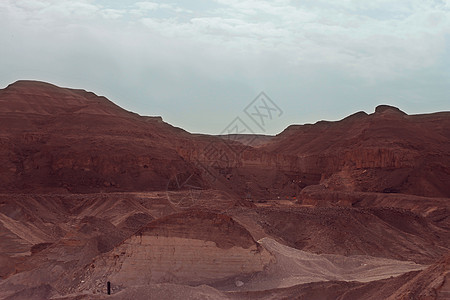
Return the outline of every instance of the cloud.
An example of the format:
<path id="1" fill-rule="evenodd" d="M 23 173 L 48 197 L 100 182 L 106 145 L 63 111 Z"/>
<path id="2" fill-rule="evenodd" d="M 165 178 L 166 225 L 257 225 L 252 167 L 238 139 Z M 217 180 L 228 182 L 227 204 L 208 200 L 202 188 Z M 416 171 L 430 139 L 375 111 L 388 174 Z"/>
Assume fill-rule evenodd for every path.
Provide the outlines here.
<path id="1" fill-rule="evenodd" d="M 375 1 L 365 4 L 361 2 L 343 1 L 332 4 L 322 1 L 315 5 L 295 6 L 289 1 L 249 1 L 217 0 L 219 7 L 210 11 L 208 15 L 192 18 L 185 22 L 181 22 L 175 18 L 168 19 L 144 18 L 142 22 L 162 36 L 173 37 L 187 36 L 200 42 L 206 41 L 217 46 L 241 51 L 246 48 L 249 56 L 255 55 L 254 51 L 275 51 L 284 55 L 290 60 L 298 64 L 309 62 L 339 64 L 362 76 L 371 77 L 397 76 L 399 68 L 409 70 L 427 67 L 433 64 L 443 48 L 442 36 L 449 32 L 449 12 L 444 5 L 431 2 L 427 7 L 417 2 L 410 6 L 405 2 L 393 5 L 387 1 Z"/>
<path id="2" fill-rule="evenodd" d="M 192 13 L 192 11 L 171 3 L 161 3 L 149 1 L 140 1 L 142 2 L 137 2 L 133 4 L 133 8 L 128 11 L 130 13 L 134 15 L 143 16 L 144 16 L 149 12 L 154 12 L 160 10 L 172 11 L 176 13 Z"/>
<path id="3" fill-rule="evenodd" d="M 174 4 L 146 1 L 137 2 L 124 9 L 107 8 L 92 1 L 49 1 L 27 1 L 11 2 L 12 14 L 26 22 L 46 26 L 50 24 L 74 24 L 88 27 L 93 23 L 96 27 L 102 26 L 103 20 L 124 18 L 124 22 L 133 23 L 136 19 L 128 20 L 127 15 L 139 16 L 138 18 L 152 33 L 169 38 L 188 38 L 198 42 L 243 53 L 250 56 L 263 52 L 276 52 L 297 64 L 314 62 L 319 63 L 339 64 L 361 76 L 370 77 L 397 76 L 400 69 L 411 70 L 430 66 L 435 63 L 444 48 L 444 36 L 450 32 L 450 12 L 447 2 L 429 1 L 427 6 L 423 1 L 405 1 L 393 3 L 382 0 L 369 2 L 351 1 L 329 2 L 325 1 L 309 2 L 305 5 L 294 5 L 294 1 L 215 0 L 219 6 L 200 16 L 184 17 L 192 12 L 189 8 Z M 178 13 L 167 18 L 146 14 L 160 10 L 168 10 Z"/>
<path id="4" fill-rule="evenodd" d="M 125 12 L 121 10 L 115 9 L 102 9 L 101 12 L 101 16 L 106 19 L 117 19 L 122 18 L 125 14 Z"/>
<path id="5" fill-rule="evenodd" d="M 144 11 L 149 10 L 155 10 L 159 8 L 165 7 L 169 6 L 166 4 L 162 4 L 154 2 L 146 1 L 144 2 L 138 2 L 133 6 L 135 6 L 139 9 Z"/>

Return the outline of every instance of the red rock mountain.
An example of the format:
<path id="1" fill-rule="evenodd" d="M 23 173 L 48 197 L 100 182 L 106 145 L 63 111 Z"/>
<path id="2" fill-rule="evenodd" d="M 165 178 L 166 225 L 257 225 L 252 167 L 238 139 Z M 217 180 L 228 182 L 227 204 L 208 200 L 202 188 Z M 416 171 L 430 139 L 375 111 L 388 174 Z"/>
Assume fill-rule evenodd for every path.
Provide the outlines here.
<path id="1" fill-rule="evenodd" d="M 393 107 L 380 105 L 372 115 L 361 112 L 336 122 L 322 121 L 312 125 L 293 125 L 275 137 L 230 135 L 224 136 L 195 135 L 165 123 L 158 117 L 144 117 L 124 110 L 103 97 L 81 90 L 62 88 L 43 82 L 19 81 L 0 91 L 0 262 L 0 299 L 9 299 L 211 299 L 448 299 L 450 294 L 449 278 L 450 220 L 450 116 L 449 112 L 410 116 Z M 112 295 L 106 296 L 107 282 L 112 284 Z"/>
<path id="2" fill-rule="evenodd" d="M 450 126 L 450 112 L 446 112 L 422 115 L 408 115 L 394 107 L 383 105 L 377 107 L 375 113 L 368 115 L 362 111 L 337 122 L 322 121 L 312 125 L 292 125 L 260 149 L 271 154 L 285 156 L 292 168 L 308 173 L 321 174 L 322 180 L 329 179 L 327 184 L 331 189 L 370 192 L 404 193 L 423 196 L 450 197 Z"/>
<path id="3" fill-rule="evenodd" d="M 103 97 L 81 90 L 61 88 L 46 83 L 30 81 L 19 81 L 0 91 L 0 161 L 3 167 L 0 171 L 0 191 L 50 191 L 69 192 L 146 190 L 165 189 L 170 176 L 176 172 L 193 170 L 192 166 L 184 161 L 175 150 L 171 142 L 172 136 L 189 134 L 162 122 L 160 117 L 143 117 L 124 110 Z"/>
<path id="4" fill-rule="evenodd" d="M 43 191 L 78 192 L 159 190 L 167 188 L 174 176 L 183 181 L 188 177 L 198 187 L 209 186 L 226 190 L 243 198 L 281 198 L 299 196 L 300 191 L 307 186 L 321 184 L 332 190 L 415 194 L 421 196 L 450 197 L 450 112 L 410 116 L 393 107 L 380 105 L 372 115 L 360 112 L 336 122 L 322 121 L 312 125 L 292 125 L 275 137 L 259 138 L 255 148 L 250 147 L 246 138 L 193 135 L 165 123 L 158 117 L 143 117 L 122 109 L 105 98 L 83 90 L 60 88 L 50 84 L 32 81 L 19 81 L 0 91 L 0 161 L 4 167 L 0 172 L 0 191 L 31 191 L 37 188 Z M 211 149 L 216 150 L 211 157 Z"/>

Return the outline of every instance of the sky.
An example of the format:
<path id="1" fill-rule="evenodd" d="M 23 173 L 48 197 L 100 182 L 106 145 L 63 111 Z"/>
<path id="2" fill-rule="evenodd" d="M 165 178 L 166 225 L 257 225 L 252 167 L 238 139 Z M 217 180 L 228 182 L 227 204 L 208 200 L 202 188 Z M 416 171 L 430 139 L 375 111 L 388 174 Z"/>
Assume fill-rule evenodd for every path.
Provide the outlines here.
<path id="1" fill-rule="evenodd" d="M 124 108 L 142 115 L 161 116 L 168 123 L 196 133 L 220 134 L 238 119 L 250 133 L 277 134 L 291 124 L 315 123 L 320 120 L 338 120 L 358 111 L 372 113 L 378 104 L 391 104 L 410 114 L 450 111 L 450 0 L 363 0 L 279 0 L 265 1 L 243 0 L 185 0 L 163 1 L 99 0 L 0 0 L 0 89 L 20 79 L 40 80 L 65 87 L 85 89 L 104 96 Z M 264 117 L 264 125 L 258 124 L 257 112 Z"/>

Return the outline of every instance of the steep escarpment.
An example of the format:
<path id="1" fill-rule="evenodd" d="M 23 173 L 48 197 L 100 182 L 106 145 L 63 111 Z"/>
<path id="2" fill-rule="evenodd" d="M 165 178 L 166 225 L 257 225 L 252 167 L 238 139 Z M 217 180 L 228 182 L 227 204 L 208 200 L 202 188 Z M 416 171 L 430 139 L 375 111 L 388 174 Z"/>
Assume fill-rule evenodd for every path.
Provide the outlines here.
<path id="1" fill-rule="evenodd" d="M 446 112 L 422 115 L 408 115 L 397 108 L 381 104 L 371 115 L 361 111 L 337 122 L 320 121 L 315 124 L 290 126 L 277 136 L 268 138 L 254 147 L 248 146 L 252 136 L 231 135 L 220 140 L 205 136 L 195 138 L 190 146 L 183 145 L 177 150 L 186 160 L 201 166 L 205 178 L 210 178 L 243 198 L 247 197 L 272 199 L 297 196 L 305 186 L 324 184 L 331 190 L 342 190 L 343 185 L 348 190 L 357 192 L 400 193 L 431 197 L 448 197 L 450 193 L 449 187 L 447 183 L 450 179 L 450 113 Z"/>
<path id="2" fill-rule="evenodd" d="M 336 173 L 346 170 L 349 175 L 347 179 L 351 181 L 356 191 L 382 192 L 398 192 L 423 196 L 446 197 L 450 196 L 450 191 L 447 183 L 450 179 L 450 141 L 448 132 L 450 132 L 450 113 L 440 113 L 425 115 L 408 115 L 393 107 L 384 105 L 378 107 L 373 114 L 358 113 L 337 122 L 319 122 L 313 125 L 299 125 L 291 126 L 267 144 L 259 148 L 266 152 L 265 156 L 276 155 L 278 165 L 283 166 L 303 172 L 321 174 L 323 178 L 327 178 Z M 386 180 L 387 176 L 391 176 L 391 180 Z"/>
<path id="3" fill-rule="evenodd" d="M 176 139 L 183 140 L 187 133 L 172 127 L 157 118 L 143 117 L 120 108 L 105 98 L 83 90 L 61 88 L 46 83 L 30 81 L 19 81 L 0 91 L 0 161 L 3 167 L 0 173 L 0 191 L 5 192 L 39 190 L 43 192 L 53 191 L 70 192 L 159 190 L 164 189 L 171 175 L 181 171 L 196 174 L 196 168 L 187 162 L 178 154 L 173 145 Z"/>
<path id="4" fill-rule="evenodd" d="M 19 81 L 0 91 L 0 162 L 4 166 L 0 172 L 0 191 L 6 192 L 39 190 L 43 192 L 57 192 L 140 191 L 166 189 L 174 176 L 189 178 L 196 187 L 221 189 L 243 198 L 271 198 L 296 196 L 304 187 L 321 183 L 331 177 L 336 178 L 347 172 L 345 178 L 328 182 L 328 187 L 334 191 L 341 188 L 330 183 L 344 180 L 354 191 L 367 192 L 405 193 L 423 196 L 449 197 L 450 163 L 450 113 L 409 116 L 395 107 L 379 106 L 373 114 L 357 113 L 337 122 L 321 121 L 312 125 L 292 125 L 276 137 L 230 135 L 217 137 L 191 134 L 163 122 L 161 118 L 140 116 L 122 109 L 105 98 L 83 90 L 61 88 L 46 83 L 30 81 Z"/>

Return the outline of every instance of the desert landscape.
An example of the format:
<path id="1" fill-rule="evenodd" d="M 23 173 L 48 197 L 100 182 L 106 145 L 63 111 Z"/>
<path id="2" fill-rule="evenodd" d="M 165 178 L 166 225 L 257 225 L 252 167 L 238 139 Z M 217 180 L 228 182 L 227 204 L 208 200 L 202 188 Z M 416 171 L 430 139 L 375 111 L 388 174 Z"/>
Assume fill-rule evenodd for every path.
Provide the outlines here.
<path id="1" fill-rule="evenodd" d="M 449 212 L 450 190 L 450 112 L 408 115 L 395 107 L 380 104 L 372 113 L 358 112 L 339 121 L 290 126 L 276 136 L 252 135 L 214 135 L 193 134 L 165 123 L 161 117 L 147 117 L 126 111 L 105 98 L 84 90 L 69 89 L 38 81 L 17 81 L 0 91 L 0 299 L 450 299 L 450 223 Z"/>

